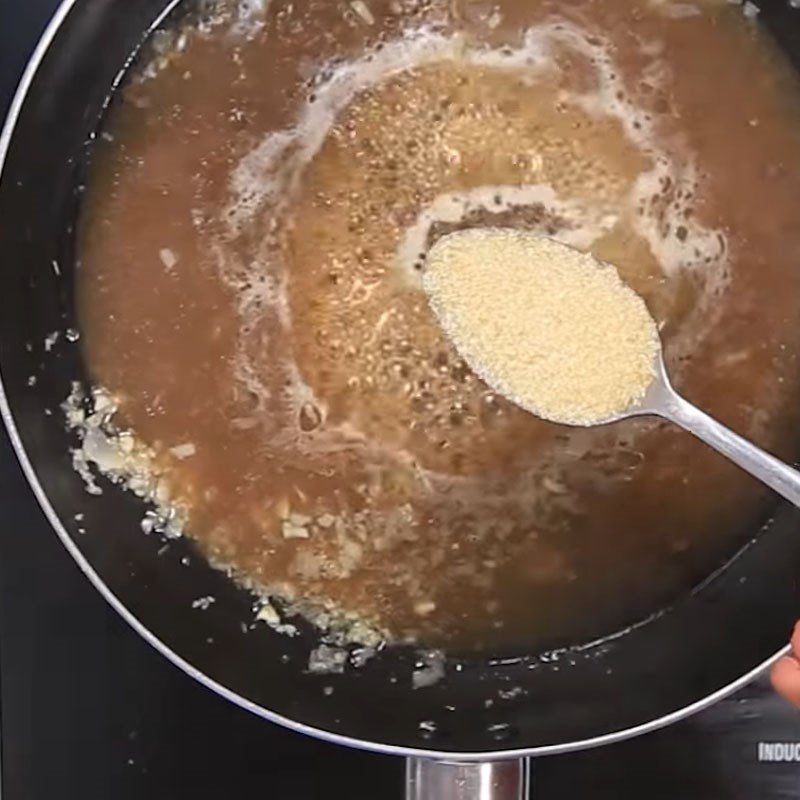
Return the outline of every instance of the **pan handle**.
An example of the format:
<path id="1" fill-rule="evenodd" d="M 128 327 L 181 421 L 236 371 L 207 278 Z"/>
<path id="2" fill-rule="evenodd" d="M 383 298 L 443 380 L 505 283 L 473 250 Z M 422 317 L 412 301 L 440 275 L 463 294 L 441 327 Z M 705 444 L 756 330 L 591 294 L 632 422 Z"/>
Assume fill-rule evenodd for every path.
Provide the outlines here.
<path id="1" fill-rule="evenodd" d="M 513 760 L 491 761 L 477 763 L 414 758 L 408 758 L 406 766 L 406 800 L 527 800 L 529 787 L 529 759 L 525 758 Z"/>

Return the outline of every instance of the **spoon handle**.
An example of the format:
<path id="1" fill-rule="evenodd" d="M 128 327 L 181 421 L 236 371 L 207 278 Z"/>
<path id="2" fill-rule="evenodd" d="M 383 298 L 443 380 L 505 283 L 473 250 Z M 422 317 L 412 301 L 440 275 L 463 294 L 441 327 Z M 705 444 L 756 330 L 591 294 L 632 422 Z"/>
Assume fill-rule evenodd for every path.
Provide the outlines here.
<path id="1" fill-rule="evenodd" d="M 677 424 L 731 460 L 744 470 L 758 479 L 795 505 L 800 507 L 800 472 L 734 432 L 674 392 L 668 402 L 659 407 L 659 414 Z"/>

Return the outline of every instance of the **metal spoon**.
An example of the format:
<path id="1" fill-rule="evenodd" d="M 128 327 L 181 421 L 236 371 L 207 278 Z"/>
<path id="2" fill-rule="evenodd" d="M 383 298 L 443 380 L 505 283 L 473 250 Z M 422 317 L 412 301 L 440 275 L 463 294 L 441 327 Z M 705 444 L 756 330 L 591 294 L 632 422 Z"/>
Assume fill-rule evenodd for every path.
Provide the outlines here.
<path id="1" fill-rule="evenodd" d="M 621 413 L 602 421 L 612 422 L 630 417 L 649 415 L 656 415 L 675 423 L 725 456 L 795 505 L 800 506 L 800 471 L 793 468 L 736 433 L 686 400 L 675 391 L 668 377 L 660 346 L 656 358 L 654 379 L 641 400 Z"/>
<path id="2" fill-rule="evenodd" d="M 573 423 L 567 420 L 541 415 L 561 424 L 592 425 L 605 424 L 636 416 L 656 415 L 675 423 L 712 447 L 795 505 L 800 506 L 800 471 L 796 470 L 734 432 L 680 396 L 671 385 L 664 362 L 661 343 L 657 341 L 654 356 L 654 375 L 641 400 L 622 411 L 605 418 Z M 433 280 L 425 285 L 433 310 L 447 332 L 449 322 L 460 313 L 463 297 L 484 299 L 480 293 L 461 293 L 449 298 L 446 292 L 432 300 L 431 295 L 439 292 L 439 281 Z M 470 347 L 462 348 L 460 342 L 451 339 L 464 358 L 486 382 L 513 402 L 526 406 L 508 393 L 502 382 L 493 378 L 494 370 L 489 368 L 491 350 L 483 355 L 484 363 L 477 362 L 470 354 Z M 518 243 L 521 236 L 527 235 L 533 240 L 547 239 L 547 258 L 554 258 L 553 250 L 576 251 L 572 246 L 548 237 L 541 237 L 534 233 L 524 234 L 506 229 L 486 229 L 484 235 L 494 235 L 498 246 L 508 238 Z M 457 231 L 444 237 L 435 244 L 428 255 L 428 269 L 436 269 L 436 255 L 448 254 L 449 243 L 456 239 L 462 239 L 469 245 L 478 240 L 477 231 Z M 483 256 L 475 256 L 474 264 L 484 270 Z M 451 298 L 456 301 L 452 307 L 446 307 Z M 581 252 L 581 258 L 585 259 L 588 255 Z M 525 391 L 515 393 L 524 397 Z M 526 408 L 533 413 L 538 413 L 532 408 Z M 483 237 L 482 244 L 490 240 Z"/>

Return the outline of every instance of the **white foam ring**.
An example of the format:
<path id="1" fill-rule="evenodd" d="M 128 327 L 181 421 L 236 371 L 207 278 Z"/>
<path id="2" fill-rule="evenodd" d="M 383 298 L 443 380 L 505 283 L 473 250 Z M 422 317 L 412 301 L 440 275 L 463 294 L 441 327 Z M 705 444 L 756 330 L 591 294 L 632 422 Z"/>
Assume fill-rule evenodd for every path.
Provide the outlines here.
<path id="1" fill-rule="evenodd" d="M 598 40 L 573 25 L 558 22 L 529 28 L 520 48 L 468 48 L 460 36 L 447 36 L 422 28 L 406 32 L 404 36 L 358 59 L 321 70 L 329 75 L 315 90 L 315 103 L 306 105 L 293 128 L 269 133 L 257 147 L 242 159 L 232 175 L 227 218 L 232 236 L 265 205 L 277 211 L 289 200 L 304 168 L 319 151 L 340 113 L 362 92 L 410 68 L 447 60 L 459 60 L 500 69 L 528 70 L 533 80 L 551 65 L 555 45 L 565 46 L 591 60 L 598 77 L 597 87 L 589 93 L 568 97 L 590 114 L 616 117 L 629 139 L 653 160 L 653 168 L 638 177 L 628 202 L 632 212 L 661 188 L 666 177 L 676 189 L 675 196 L 692 195 L 696 188 L 696 167 L 686 152 L 680 160 L 660 145 L 651 117 L 634 104 L 606 47 Z M 656 225 L 650 215 L 635 215 L 634 226 L 649 244 L 666 275 L 718 259 L 724 252 L 724 240 L 719 233 L 683 216 L 684 204 L 674 203 L 663 209 L 668 225 Z M 652 83 L 663 80 L 664 62 L 654 60 L 647 76 Z M 534 196 L 546 187 L 514 187 L 523 203 L 525 195 Z M 474 205 L 481 191 L 494 191 L 492 186 L 474 190 L 465 203 Z M 438 197 L 429 212 L 442 211 L 447 201 Z M 679 238 L 673 234 L 680 225 L 686 228 L 686 235 Z M 604 213 L 598 209 L 590 217 L 597 218 Z"/>
<path id="2" fill-rule="evenodd" d="M 722 232 L 705 227 L 688 211 L 698 188 L 698 170 L 688 149 L 678 141 L 663 142 L 652 116 L 636 104 L 610 54 L 610 48 L 598 38 L 570 24 L 555 21 L 528 29 L 519 48 L 469 47 L 461 35 L 445 35 L 425 27 L 405 31 L 401 37 L 355 60 L 320 66 L 313 101 L 304 106 L 292 127 L 270 133 L 239 162 L 230 179 L 230 199 L 225 211 L 227 236 L 234 241 L 255 216 L 269 214 L 274 232 L 306 169 L 320 150 L 340 114 L 359 94 L 409 69 L 444 61 L 468 62 L 500 70 L 524 71 L 531 83 L 551 72 L 558 49 L 566 48 L 586 58 L 595 70 L 598 85 L 585 94 L 565 93 L 564 100 L 578 105 L 590 115 L 617 119 L 627 137 L 649 159 L 650 165 L 634 182 L 624 208 L 625 220 L 647 243 L 666 277 L 688 270 L 696 271 L 705 289 L 682 350 L 713 324 L 715 303 L 709 302 L 726 284 L 726 241 Z M 483 186 L 462 193 L 444 193 L 423 209 L 400 243 L 396 259 L 407 277 L 426 244 L 430 226 L 437 222 L 456 222 L 476 207 L 497 211 L 538 203 L 568 221 L 568 229 L 557 235 L 569 244 L 587 248 L 620 220 L 609 209 L 560 199 L 549 185 Z M 277 248 L 263 246 L 253 264 L 237 265 L 221 249 L 218 255 L 221 275 L 237 290 L 245 332 L 255 316 L 270 309 L 287 329 L 291 323 L 282 263 L 276 263 Z M 643 43 L 641 50 L 651 61 L 641 77 L 652 85 L 662 84 L 669 76 L 658 43 Z M 241 342 L 239 375 L 250 390 L 266 397 L 266 389 L 257 378 L 257 371 L 249 367 L 246 344 Z M 293 364 L 286 367 L 287 376 L 296 389 L 293 405 L 311 402 L 322 407 Z"/>
<path id="3" fill-rule="evenodd" d="M 501 213 L 518 207 L 542 205 L 551 213 L 568 221 L 571 227 L 558 232 L 558 239 L 569 245 L 580 248 L 589 248 L 595 240 L 611 229 L 618 219 L 617 215 L 607 210 L 590 208 L 580 204 L 561 200 L 550 185 L 544 184 L 522 185 L 486 185 L 471 189 L 440 194 L 420 212 L 416 220 L 406 231 L 397 252 L 397 264 L 410 280 L 417 280 L 418 272 L 413 268 L 420 254 L 426 251 L 430 229 L 437 223 L 457 223 L 476 210 L 481 210 Z"/>
<path id="4" fill-rule="evenodd" d="M 362 92 L 408 69 L 457 57 L 463 49 L 460 38 L 443 36 L 423 28 L 409 32 L 402 38 L 386 44 L 380 51 L 370 53 L 356 60 L 339 64 L 334 68 L 320 67 L 320 74 L 329 72 L 329 78 L 314 88 L 315 101 L 306 105 L 293 128 L 269 133 L 258 146 L 242 160 L 233 173 L 231 181 L 231 201 L 226 214 L 233 233 L 266 203 L 282 204 L 291 192 L 304 167 L 319 151 L 340 113 Z"/>

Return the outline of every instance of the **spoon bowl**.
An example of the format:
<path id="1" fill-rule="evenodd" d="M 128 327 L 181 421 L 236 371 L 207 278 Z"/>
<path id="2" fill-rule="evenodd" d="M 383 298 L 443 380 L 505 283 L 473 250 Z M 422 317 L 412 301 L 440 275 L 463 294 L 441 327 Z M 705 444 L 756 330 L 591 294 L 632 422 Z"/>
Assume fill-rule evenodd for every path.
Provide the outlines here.
<path id="1" fill-rule="evenodd" d="M 670 380 L 663 357 L 663 350 L 659 345 L 654 361 L 653 378 L 642 397 L 623 411 L 616 413 L 594 423 L 595 424 L 608 424 L 629 418 L 643 416 L 659 416 L 674 421 L 670 415 L 677 405 L 684 403 L 689 404 L 674 389 Z"/>

